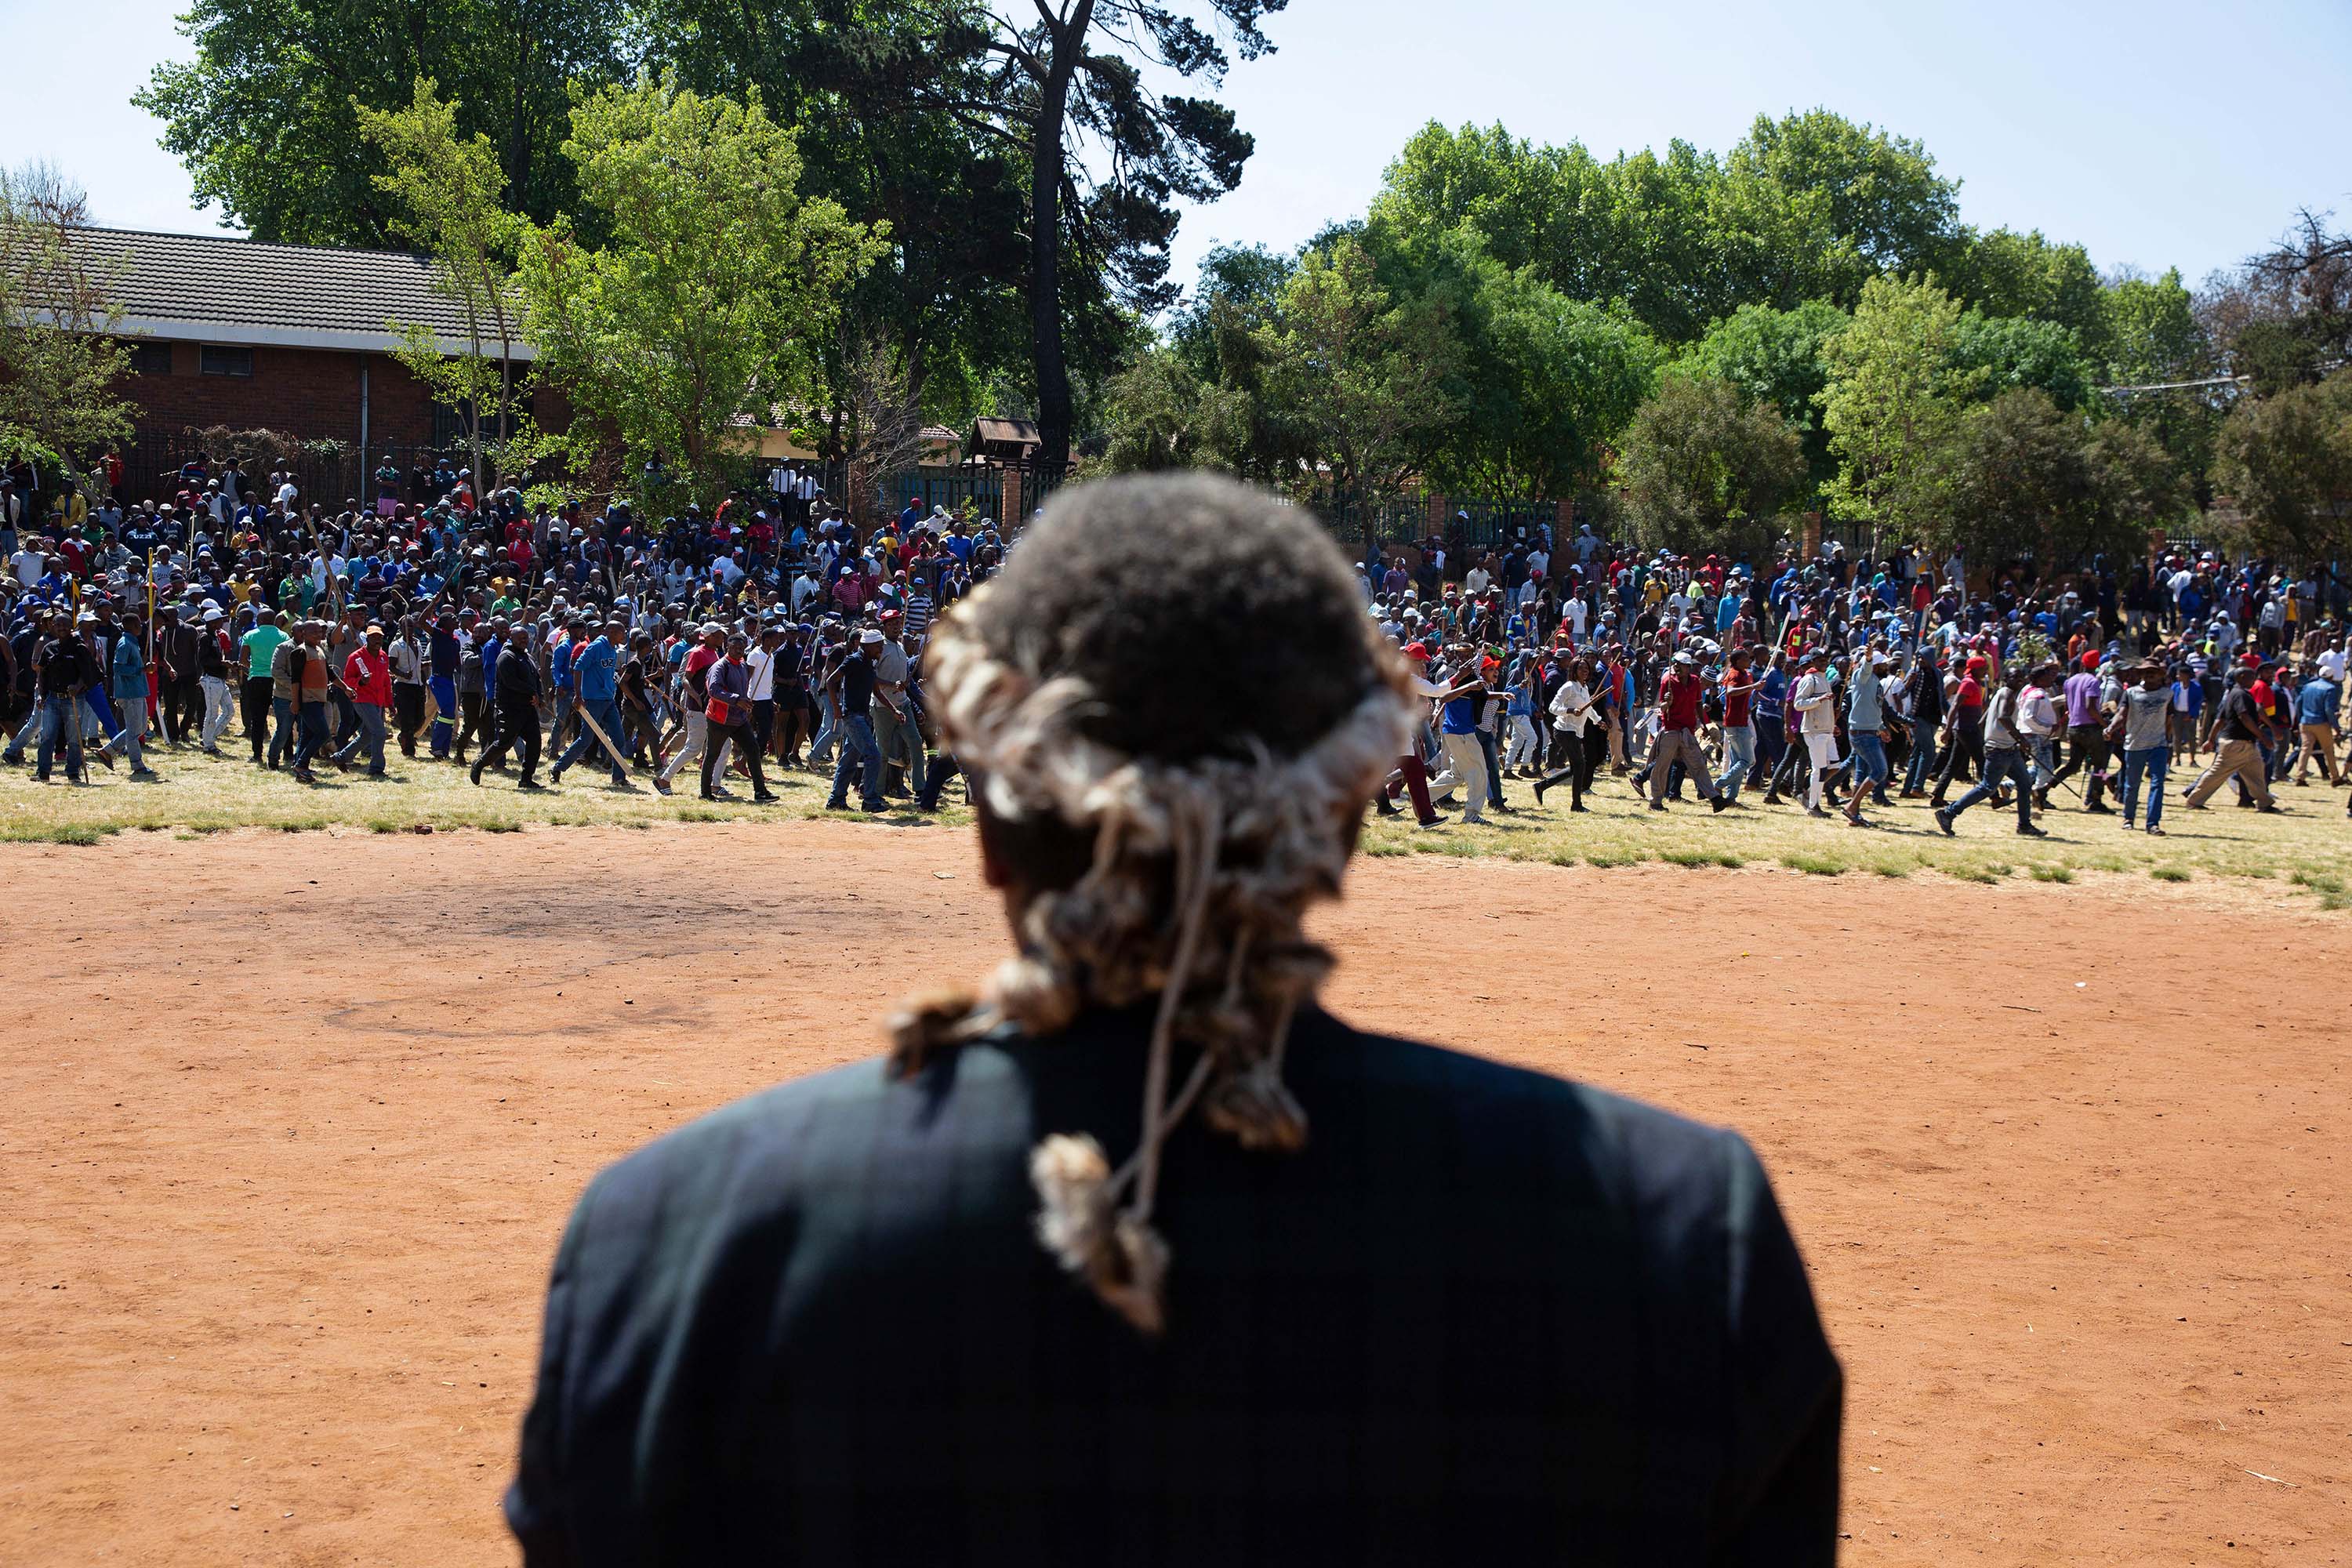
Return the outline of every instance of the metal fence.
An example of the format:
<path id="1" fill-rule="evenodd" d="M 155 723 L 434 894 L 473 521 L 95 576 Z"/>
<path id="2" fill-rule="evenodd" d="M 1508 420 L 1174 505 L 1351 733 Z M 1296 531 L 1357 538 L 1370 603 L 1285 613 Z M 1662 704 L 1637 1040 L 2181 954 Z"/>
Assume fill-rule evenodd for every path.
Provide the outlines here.
<path id="1" fill-rule="evenodd" d="M 289 475 L 302 500 L 335 510 L 348 501 L 364 505 L 377 495 L 375 473 L 389 453 L 400 472 L 399 499 L 418 503 L 436 499 L 439 492 L 431 477 L 444 461 L 452 473 L 467 465 L 463 449 L 437 450 L 430 446 L 389 443 L 373 445 L 366 453 L 349 444 L 295 443 L 291 447 L 235 439 L 221 444 L 196 434 L 168 435 L 148 431 L 121 449 L 125 469 L 119 494 L 126 500 L 170 500 L 183 486 L 182 469 L 200 455 L 216 478 L 227 458 L 236 458 L 251 489 L 257 494 L 273 470 Z"/>

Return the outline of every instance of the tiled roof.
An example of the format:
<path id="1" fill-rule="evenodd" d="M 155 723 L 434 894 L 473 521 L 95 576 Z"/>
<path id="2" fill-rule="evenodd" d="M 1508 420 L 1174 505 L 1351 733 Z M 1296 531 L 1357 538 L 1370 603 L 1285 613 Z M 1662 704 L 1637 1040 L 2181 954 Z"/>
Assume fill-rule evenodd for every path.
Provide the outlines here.
<path id="1" fill-rule="evenodd" d="M 236 237 L 89 228 L 79 232 L 96 259 L 118 271 L 114 292 L 124 309 L 126 327 L 155 336 L 234 343 L 260 342 L 340 349 L 386 349 L 396 341 L 387 322 L 425 322 L 441 334 L 446 347 L 458 347 L 466 329 L 455 304 L 432 290 L 429 261 L 408 253 L 263 243 Z M 518 345 L 517 358 L 530 357 L 529 349 Z"/>

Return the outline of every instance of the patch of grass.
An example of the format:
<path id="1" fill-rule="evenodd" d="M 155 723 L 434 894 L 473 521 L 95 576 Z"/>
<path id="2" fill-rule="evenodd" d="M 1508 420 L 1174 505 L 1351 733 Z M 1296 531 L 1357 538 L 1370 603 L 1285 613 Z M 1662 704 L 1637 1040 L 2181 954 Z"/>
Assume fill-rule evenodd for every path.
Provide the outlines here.
<path id="1" fill-rule="evenodd" d="M 2033 880 L 2048 883 L 2071 883 L 2074 879 L 2074 870 L 2062 864 L 2034 863 L 2028 867 Z"/>
<path id="2" fill-rule="evenodd" d="M 368 819 L 365 826 L 373 834 L 394 834 L 404 830 L 404 825 L 394 819 L 381 817 Z"/>
<path id="3" fill-rule="evenodd" d="M 1588 852 L 1584 858 L 1587 863 L 1601 869 L 1638 864 L 1645 858 L 1640 851 L 1603 848 Z"/>
<path id="4" fill-rule="evenodd" d="M 1671 848 L 1660 851 L 1657 858 L 1663 862 L 1690 868 L 1712 867 L 1717 864 L 1717 857 L 1713 851 L 1693 848 Z"/>
<path id="5" fill-rule="evenodd" d="M 1988 885 L 1998 884 L 2007 868 L 1996 868 L 1982 864 L 1960 864 L 1945 868 L 1948 875 L 1959 879 Z"/>
<path id="6" fill-rule="evenodd" d="M 2334 874 L 2298 869 L 2292 874 L 2292 881 L 2317 894 L 2322 909 L 2332 910 L 2352 908 L 2352 889 L 2348 889 L 2344 878 Z"/>
<path id="7" fill-rule="evenodd" d="M 1370 858 L 1402 858 L 1410 853 L 1404 847 L 1386 841 L 1364 843 L 1363 853 Z"/>
<path id="8" fill-rule="evenodd" d="M 676 820 L 693 823 L 715 822 L 726 820 L 723 814 L 707 807 L 696 806 L 685 806 L 677 809 L 675 814 Z"/>
<path id="9" fill-rule="evenodd" d="M 1781 856 L 1781 865 L 1813 876 L 1834 877 L 1841 875 L 1849 868 L 1843 860 L 1822 855 L 1811 853 L 1793 853 Z"/>
<path id="10" fill-rule="evenodd" d="M 2148 874 L 2153 879 L 2168 882 L 2178 883 L 2190 881 L 2192 875 L 2189 869 L 2176 865 L 2159 865 L 2150 868 Z"/>
<path id="11" fill-rule="evenodd" d="M 523 824 L 514 819 L 493 818 L 483 820 L 478 825 L 483 832 L 497 834 L 515 833 L 522 831 Z"/>

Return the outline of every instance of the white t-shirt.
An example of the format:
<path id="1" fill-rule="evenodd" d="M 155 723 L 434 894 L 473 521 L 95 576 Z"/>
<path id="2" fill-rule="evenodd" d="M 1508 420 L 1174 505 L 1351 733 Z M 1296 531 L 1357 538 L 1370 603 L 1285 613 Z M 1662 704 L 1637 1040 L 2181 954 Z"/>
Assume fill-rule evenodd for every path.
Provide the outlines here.
<path id="1" fill-rule="evenodd" d="M 11 558 L 13 567 L 18 581 L 24 588 L 30 589 L 39 582 L 44 571 L 44 556 L 28 545 L 22 548 Z"/>
<path id="2" fill-rule="evenodd" d="M 1589 612 L 1584 601 L 1580 596 L 1569 599 L 1566 608 L 1566 613 L 1572 632 L 1580 640 L 1585 633 Z"/>
<path id="3" fill-rule="evenodd" d="M 2327 679 L 2340 684 L 2344 679 L 2347 665 L 2346 654 L 2340 649 L 2323 649 L 2316 657 L 2315 663 Z"/>
<path id="4" fill-rule="evenodd" d="M 750 673 L 748 693 L 749 700 L 755 701 L 771 700 L 773 695 L 773 684 L 777 650 L 769 650 L 754 647 L 747 653 L 746 659 Z"/>
<path id="5" fill-rule="evenodd" d="M 1473 567 L 1465 575 L 1465 589 L 1470 595 L 1475 596 L 1483 592 L 1491 581 L 1489 574 L 1481 567 Z"/>

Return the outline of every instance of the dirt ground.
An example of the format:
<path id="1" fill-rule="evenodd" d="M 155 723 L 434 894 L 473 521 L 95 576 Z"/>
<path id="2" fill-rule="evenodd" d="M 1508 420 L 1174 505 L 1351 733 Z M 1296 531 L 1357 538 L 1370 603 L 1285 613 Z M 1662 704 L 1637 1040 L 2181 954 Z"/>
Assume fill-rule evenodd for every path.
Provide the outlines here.
<path id="1" fill-rule="evenodd" d="M 981 973 L 1001 938 L 965 833 L 809 823 L 408 836 L 126 836 L 93 848 L 10 847 L 0 857 L 0 941 L 16 1000 L 0 1089 L 0 1561 L 448 1564 L 509 1560 L 497 1507 L 530 1380 L 541 1287 L 562 1215 L 592 1170 L 676 1123 L 769 1082 L 872 1053 L 884 1005 L 928 978 Z M 1328 998 L 1345 1015 L 1622 1089 L 1747 1132 L 1775 1176 L 1847 1373 L 1847 1561 L 1872 1563 L 2332 1563 L 2352 1560 L 2352 1053 L 2339 1005 L 2344 917 L 2151 892 L 2149 884 L 1974 887 L 1660 867 L 1612 870 L 1412 858 L 1360 866 L 1351 900 L 1321 923 L 1344 961 Z"/>

